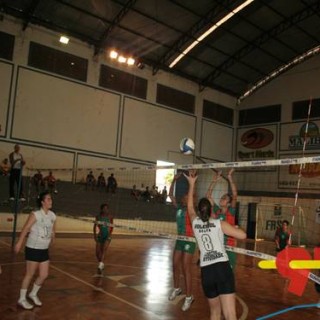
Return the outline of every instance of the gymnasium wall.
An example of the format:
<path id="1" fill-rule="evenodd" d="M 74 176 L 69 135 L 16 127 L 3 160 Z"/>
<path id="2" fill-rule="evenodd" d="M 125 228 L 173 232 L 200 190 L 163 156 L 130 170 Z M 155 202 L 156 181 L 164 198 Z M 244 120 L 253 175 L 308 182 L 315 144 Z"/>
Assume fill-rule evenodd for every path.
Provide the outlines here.
<path id="1" fill-rule="evenodd" d="M 0 85 L 2 89 L 0 101 L 0 155 L 5 158 L 17 142 L 22 146 L 21 151 L 27 159 L 27 166 L 43 168 L 89 168 L 99 163 L 112 167 L 155 163 L 158 159 L 178 163 L 194 163 L 194 157 L 182 155 L 179 151 L 179 143 L 182 137 L 190 137 L 196 141 L 196 156 L 206 158 L 212 161 L 231 161 L 233 154 L 233 128 L 214 121 L 207 121 L 202 118 L 202 105 L 204 99 L 233 108 L 235 104 L 235 98 L 208 88 L 200 94 L 196 84 L 160 70 L 154 77 L 151 68 L 147 67 L 143 69 L 123 67 L 119 65 L 112 65 L 104 53 L 93 58 L 93 48 L 77 39 L 71 39 L 69 46 L 61 45 L 55 32 L 30 24 L 23 33 L 20 21 L 6 15 L 0 25 L 0 30 L 15 36 L 13 61 L 0 60 Z M 28 58 L 30 41 L 88 59 L 88 73 L 86 82 L 77 81 L 28 66 Z M 144 100 L 99 87 L 100 64 L 117 68 L 148 80 L 147 99 Z M 157 84 L 162 84 L 195 96 L 195 114 L 181 111 L 156 103 Z M 218 137 L 223 143 L 221 151 L 213 147 L 214 141 Z M 37 158 L 33 158 L 33 154 L 42 154 Z"/>

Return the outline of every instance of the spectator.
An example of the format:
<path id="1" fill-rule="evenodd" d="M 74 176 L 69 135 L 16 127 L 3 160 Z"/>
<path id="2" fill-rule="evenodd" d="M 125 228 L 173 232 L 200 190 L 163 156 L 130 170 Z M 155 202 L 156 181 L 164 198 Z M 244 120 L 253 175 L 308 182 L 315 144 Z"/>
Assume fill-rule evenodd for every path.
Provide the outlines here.
<path id="1" fill-rule="evenodd" d="M 98 178 L 97 183 L 97 187 L 99 190 L 103 190 L 106 186 L 106 182 L 103 172 L 101 172 Z"/>
<path id="2" fill-rule="evenodd" d="M 25 162 L 21 153 L 20 152 L 20 147 L 17 143 L 14 147 L 14 152 L 10 153 L 9 158 L 10 163 L 11 167 L 9 185 L 9 200 L 14 200 L 15 198 L 15 193 L 14 189 L 15 183 L 17 188 L 16 192 L 19 197 L 21 201 L 25 201 L 25 199 L 23 195 L 23 186 L 22 169 L 25 164 Z"/>
<path id="3" fill-rule="evenodd" d="M 9 175 L 10 170 L 10 166 L 9 162 L 7 158 L 5 158 L 0 165 L 0 173 L 2 176 L 6 176 Z"/>
<path id="4" fill-rule="evenodd" d="M 33 181 L 34 186 L 36 187 L 36 191 L 39 192 L 42 185 L 43 186 L 44 186 L 44 182 L 43 175 L 42 175 L 40 170 L 37 170 L 37 171 L 36 175 L 35 173 L 32 179 Z"/>
<path id="5" fill-rule="evenodd" d="M 45 189 L 50 191 L 52 194 L 52 192 L 56 194 L 58 193 L 56 186 L 56 179 L 53 175 L 52 171 L 50 171 L 48 176 L 47 176 L 43 179 L 44 181 Z"/>
<path id="6" fill-rule="evenodd" d="M 92 171 L 90 171 L 86 178 L 86 189 L 87 191 L 88 187 L 91 187 L 92 190 L 94 190 L 95 182 L 96 181 Z"/>
<path id="7" fill-rule="evenodd" d="M 150 196 L 152 201 L 158 201 L 159 192 L 158 191 L 158 187 L 154 185 L 153 185 L 151 190 L 150 192 Z"/>
<path id="8" fill-rule="evenodd" d="M 117 186 L 117 182 L 115 178 L 114 179 L 114 175 L 113 173 L 108 177 L 107 182 L 106 190 L 107 192 L 112 191 L 110 192 L 115 193 Z"/>
<path id="9" fill-rule="evenodd" d="M 139 200 L 140 196 L 140 193 L 138 189 L 137 191 L 136 185 L 133 185 L 132 190 L 131 188 L 131 192 L 130 194 L 136 201 Z"/>
<path id="10" fill-rule="evenodd" d="M 144 201 L 149 202 L 151 199 L 151 194 L 149 190 L 149 189 L 148 185 L 143 193 L 142 192 L 142 197 Z"/>
<path id="11" fill-rule="evenodd" d="M 166 200 L 168 195 L 166 186 L 165 185 L 161 193 L 161 198 L 163 203 L 166 203 Z"/>

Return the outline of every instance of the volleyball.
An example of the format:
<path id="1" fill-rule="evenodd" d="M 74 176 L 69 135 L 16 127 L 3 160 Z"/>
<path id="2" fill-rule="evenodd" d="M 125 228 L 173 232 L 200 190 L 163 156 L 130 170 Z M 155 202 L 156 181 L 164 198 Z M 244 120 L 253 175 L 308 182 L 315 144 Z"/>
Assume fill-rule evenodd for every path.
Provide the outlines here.
<path id="1" fill-rule="evenodd" d="M 192 154 L 195 148 L 195 145 L 193 140 L 189 138 L 183 138 L 180 142 L 180 150 L 183 154 L 188 155 Z"/>

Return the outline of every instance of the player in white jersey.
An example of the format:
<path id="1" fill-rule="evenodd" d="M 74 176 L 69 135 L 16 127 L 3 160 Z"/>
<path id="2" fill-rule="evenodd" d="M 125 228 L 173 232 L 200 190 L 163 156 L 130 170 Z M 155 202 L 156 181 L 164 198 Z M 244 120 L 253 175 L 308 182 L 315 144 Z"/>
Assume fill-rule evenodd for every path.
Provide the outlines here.
<path id="1" fill-rule="evenodd" d="M 196 213 L 193 197 L 197 176 L 195 170 L 190 170 L 188 175 L 185 176 L 189 183 L 188 200 L 188 212 L 200 251 L 200 261 L 202 286 L 205 294 L 208 299 L 210 310 L 210 320 L 217 320 L 221 318 L 221 309 L 226 320 L 236 320 L 235 290 L 234 275 L 229 263 L 224 244 L 224 234 L 239 239 L 246 239 L 246 233 L 242 230 L 231 225 L 225 221 L 221 221 L 210 217 L 212 208 L 210 201 L 206 198 L 200 199 Z"/>
<path id="2" fill-rule="evenodd" d="M 49 269 L 49 254 L 48 249 L 55 234 L 56 215 L 50 210 L 52 206 L 52 199 L 49 192 L 44 192 L 39 195 L 38 200 L 39 210 L 31 213 L 22 230 L 19 238 L 15 246 L 15 253 L 17 253 L 21 250 L 24 240 L 29 232 L 25 248 L 26 273 L 22 282 L 18 304 L 20 306 L 25 309 L 32 309 L 34 305 L 38 306 L 42 305 L 37 294 L 48 275 Z M 38 274 L 32 289 L 28 296 L 32 300 L 34 304 L 29 303 L 26 296 L 29 285 L 37 270 Z"/>

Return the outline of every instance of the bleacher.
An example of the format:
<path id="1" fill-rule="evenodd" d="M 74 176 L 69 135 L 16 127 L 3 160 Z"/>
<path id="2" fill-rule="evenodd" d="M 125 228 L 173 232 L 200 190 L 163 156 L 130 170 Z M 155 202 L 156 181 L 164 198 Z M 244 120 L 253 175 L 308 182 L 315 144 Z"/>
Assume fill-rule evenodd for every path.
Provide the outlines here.
<path id="1" fill-rule="evenodd" d="M 118 188 L 116 193 L 112 194 L 97 190 L 86 190 L 84 184 L 74 184 L 70 182 L 58 181 L 57 185 L 58 193 L 53 195 L 54 203 L 53 209 L 57 215 L 61 214 L 76 217 L 92 217 L 98 215 L 100 204 L 107 202 L 114 217 L 121 219 L 164 221 L 175 221 L 175 210 L 171 204 L 166 204 L 153 201 L 147 202 L 140 200 L 135 200 L 130 194 L 130 190 L 126 189 Z M 24 178 L 24 194 L 27 201 L 18 203 L 18 212 L 22 212 L 27 213 L 36 208 L 36 199 L 37 193 L 34 187 L 29 184 L 28 178 Z M 8 201 L 9 195 L 9 177 L 0 176 L 0 212 L 10 213 L 14 211 L 14 201 Z"/>

